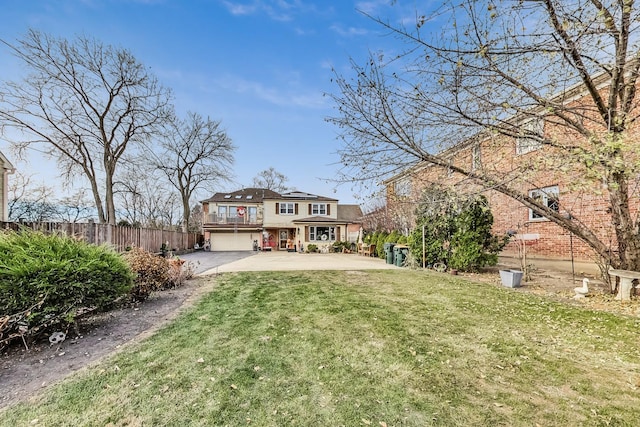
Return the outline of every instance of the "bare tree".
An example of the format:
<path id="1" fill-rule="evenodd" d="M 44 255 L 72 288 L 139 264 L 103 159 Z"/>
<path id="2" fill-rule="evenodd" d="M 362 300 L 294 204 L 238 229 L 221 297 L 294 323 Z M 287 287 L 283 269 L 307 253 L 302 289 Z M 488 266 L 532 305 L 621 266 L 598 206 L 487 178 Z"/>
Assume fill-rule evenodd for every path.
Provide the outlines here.
<path id="1" fill-rule="evenodd" d="M 95 209 L 92 205 L 92 201 L 88 196 L 88 189 L 80 189 L 74 193 L 63 198 L 59 202 L 57 208 L 57 216 L 60 221 L 72 223 L 85 222 L 95 217 Z"/>
<path id="2" fill-rule="evenodd" d="M 365 66 L 353 63 L 354 77 L 335 76 L 340 93 L 333 95 L 339 115 L 328 120 L 341 128 L 344 143 L 341 151 L 343 180 L 378 180 L 422 162 L 465 176 L 469 182 L 513 198 L 537 214 L 547 218 L 580 238 L 606 260 L 621 268 L 640 269 L 640 236 L 629 204 L 633 189 L 631 185 L 637 174 L 638 145 L 628 135 L 638 115 L 637 89 L 640 72 L 639 15 L 636 3 L 629 1 L 572 0 L 491 1 L 460 0 L 440 7 L 433 14 L 417 12 L 415 26 L 393 26 L 379 18 L 373 17 L 380 25 L 408 43 L 406 53 L 386 59 L 383 54 L 372 54 Z M 582 189 L 594 188 L 605 193 L 617 242 L 617 252 L 613 254 L 608 242 L 571 212 L 556 211 L 525 191 L 522 184 L 537 173 L 544 171 L 564 171 Z M 513 169 L 461 166 L 451 161 L 452 147 L 462 142 L 488 141 L 497 153 L 515 138 L 522 138 L 545 147 L 545 154 L 529 161 L 513 162 Z M 445 22 L 440 33 L 428 32 L 436 22 Z M 542 118 L 544 126 L 535 125 Z"/>
<path id="3" fill-rule="evenodd" d="M 285 175 L 277 171 L 276 171 L 274 167 L 269 167 L 269 169 L 264 170 L 258 173 L 253 179 L 253 185 L 258 188 L 263 188 L 282 193 L 291 189 L 285 183 L 289 180 Z"/>
<path id="4" fill-rule="evenodd" d="M 55 200 L 53 199 L 54 189 L 43 184 L 39 185 L 34 183 L 32 177 L 16 171 L 12 180 L 10 181 L 8 189 L 8 217 L 9 221 L 20 221 L 35 222 L 52 221 L 57 219 L 58 214 Z"/>
<path id="5" fill-rule="evenodd" d="M 189 220 L 191 216 L 191 208 L 192 198 L 199 189 L 229 180 L 231 176 L 230 167 L 234 160 L 234 153 L 235 147 L 226 133 L 221 127 L 221 123 L 208 118 L 204 119 L 199 113 L 188 112 L 186 119 L 172 118 L 161 141 L 161 152 L 153 156 L 155 167 L 161 170 L 178 193 L 182 204 L 182 227 L 184 232 L 189 229 Z"/>
<path id="6" fill-rule="evenodd" d="M 120 221 L 133 226 L 166 229 L 171 228 L 176 225 L 176 219 L 180 217 L 181 208 L 176 211 L 178 200 L 177 193 L 170 188 L 165 188 L 161 185 L 163 176 L 158 173 L 150 173 L 140 174 L 134 165 L 127 165 L 127 169 L 122 175 L 122 179 L 115 183 L 115 192 L 120 208 L 118 212 Z"/>
<path id="7" fill-rule="evenodd" d="M 26 36 L 14 44 L 1 40 L 25 66 L 29 72 L 21 82 L 9 82 L 0 86 L 0 123 L 20 130 L 19 135 L 25 135 L 27 139 L 13 142 L 22 150 L 36 145 L 57 160 L 68 180 L 79 173 L 87 179 L 92 192 L 99 221 L 114 224 L 116 219 L 113 192 L 114 177 L 124 154 L 137 148 L 152 135 L 156 126 L 165 121 L 171 111 L 169 91 L 161 86 L 153 75 L 127 50 L 106 45 L 88 37 L 79 37 L 74 40 L 58 39 L 31 29 Z"/>

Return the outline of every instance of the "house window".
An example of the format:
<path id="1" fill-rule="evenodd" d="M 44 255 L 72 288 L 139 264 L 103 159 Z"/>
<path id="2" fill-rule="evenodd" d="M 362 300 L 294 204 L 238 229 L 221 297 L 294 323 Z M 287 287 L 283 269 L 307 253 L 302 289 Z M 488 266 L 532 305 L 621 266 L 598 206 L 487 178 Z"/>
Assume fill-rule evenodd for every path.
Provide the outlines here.
<path id="1" fill-rule="evenodd" d="M 529 196 L 534 199 L 539 203 L 545 206 L 554 211 L 559 212 L 559 191 L 557 186 L 552 186 L 548 187 L 529 191 Z M 543 219 L 545 217 L 538 214 L 529 209 L 529 220 Z"/>
<path id="2" fill-rule="evenodd" d="M 309 241 L 335 241 L 335 227 L 317 226 L 309 226 Z"/>
<path id="3" fill-rule="evenodd" d="M 475 145 L 472 150 L 471 157 L 471 170 L 473 171 L 481 169 L 481 150 L 479 145 Z"/>
<path id="4" fill-rule="evenodd" d="M 229 206 L 228 209 L 228 218 L 227 222 L 233 223 L 234 222 L 242 222 L 242 218 L 239 218 L 237 212 L 237 206 Z"/>
<path id="5" fill-rule="evenodd" d="M 538 150 L 542 145 L 540 138 L 542 138 L 544 133 L 544 122 L 542 118 L 535 118 L 528 121 L 523 124 L 520 132 L 521 136 L 516 138 L 516 154 L 521 155 L 533 151 Z"/>
<path id="6" fill-rule="evenodd" d="M 279 206 L 279 213 L 283 215 L 294 215 L 295 211 L 294 203 L 280 203 Z"/>
<path id="7" fill-rule="evenodd" d="M 253 206 L 254 207 L 248 207 L 247 212 L 248 210 L 248 222 L 251 223 L 257 223 L 257 207 Z"/>
<path id="8" fill-rule="evenodd" d="M 326 204 L 322 203 L 317 203 L 319 204 L 312 204 L 312 208 L 311 210 L 313 215 L 327 215 L 327 209 Z"/>
<path id="9" fill-rule="evenodd" d="M 404 178 L 394 182 L 394 191 L 396 196 L 401 197 L 407 197 L 411 195 L 411 183 L 409 179 L 408 178 Z"/>

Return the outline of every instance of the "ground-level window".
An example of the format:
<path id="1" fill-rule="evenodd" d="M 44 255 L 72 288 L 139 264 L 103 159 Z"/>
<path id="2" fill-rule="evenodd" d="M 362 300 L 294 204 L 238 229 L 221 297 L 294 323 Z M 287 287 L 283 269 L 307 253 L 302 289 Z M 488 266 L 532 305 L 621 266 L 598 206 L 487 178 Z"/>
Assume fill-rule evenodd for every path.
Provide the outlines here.
<path id="1" fill-rule="evenodd" d="M 309 226 L 309 241 L 336 241 L 335 232 L 335 227 L 319 226 Z"/>
<path id="2" fill-rule="evenodd" d="M 541 204 L 557 212 L 559 211 L 559 193 L 558 186 L 552 186 L 533 190 L 529 191 L 529 196 L 537 201 Z M 543 219 L 543 216 L 529 209 L 529 219 L 532 220 L 539 219 Z"/>

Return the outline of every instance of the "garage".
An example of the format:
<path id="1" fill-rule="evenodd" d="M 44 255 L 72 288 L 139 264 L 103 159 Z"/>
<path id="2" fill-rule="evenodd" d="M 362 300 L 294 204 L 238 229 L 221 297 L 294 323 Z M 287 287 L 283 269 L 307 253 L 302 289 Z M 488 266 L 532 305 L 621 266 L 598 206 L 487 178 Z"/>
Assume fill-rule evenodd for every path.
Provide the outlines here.
<path id="1" fill-rule="evenodd" d="M 259 232 L 238 232 L 224 232 L 212 233 L 210 234 L 211 242 L 211 251 L 249 251 L 253 250 L 253 241 L 259 239 Z"/>

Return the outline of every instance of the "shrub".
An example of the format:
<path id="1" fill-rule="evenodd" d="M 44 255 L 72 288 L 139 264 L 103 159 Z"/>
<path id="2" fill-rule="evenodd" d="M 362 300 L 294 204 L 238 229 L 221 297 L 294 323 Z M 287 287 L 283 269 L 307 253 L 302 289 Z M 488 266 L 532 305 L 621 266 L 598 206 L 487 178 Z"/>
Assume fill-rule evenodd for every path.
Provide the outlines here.
<path id="1" fill-rule="evenodd" d="M 372 234 L 367 234 L 364 239 L 364 243 L 369 244 L 376 244 L 378 239 L 379 231 L 376 231 Z"/>
<path id="2" fill-rule="evenodd" d="M 186 262 L 177 257 L 168 259 L 169 268 L 168 273 L 168 280 L 162 287 L 163 290 L 182 286 L 188 280 L 192 278 L 194 274 L 195 266 L 192 262 Z"/>
<path id="3" fill-rule="evenodd" d="M 315 244 L 311 244 L 307 245 L 307 252 L 310 253 L 317 252 L 318 250 L 318 246 Z"/>
<path id="4" fill-rule="evenodd" d="M 376 245 L 375 251 L 378 258 L 383 258 L 385 257 L 384 252 L 384 244 L 388 235 L 385 231 L 380 231 L 378 235 L 377 241 L 371 243 L 375 243 Z"/>
<path id="5" fill-rule="evenodd" d="M 31 336 L 57 326 L 73 323 L 80 314 L 90 311 L 103 311 L 109 308 L 121 297 L 127 294 L 133 283 L 133 275 L 121 256 L 107 246 L 95 246 L 69 237 L 56 234 L 47 235 L 27 230 L 0 233 L 0 308 L 0 346 L 7 343 L 12 338 L 20 336 Z"/>
<path id="6" fill-rule="evenodd" d="M 409 243 L 412 253 L 418 262 L 422 264 L 423 254 L 423 229 L 425 237 L 424 258 L 427 265 L 441 263 L 462 271 L 475 271 L 482 267 L 497 264 L 497 254 L 505 245 L 507 239 L 492 235 L 491 230 L 493 222 L 493 217 L 484 196 L 464 198 L 446 190 L 434 186 L 425 190 L 422 201 L 416 213 L 419 220 L 416 228 L 409 238 Z"/>
<path id="7" fill-rule="evenodd" d="M 398 231 L 394 230 L 386 237 L 385 242 L 386 243 L 398 243 L 398 241 L 401 235 Z"/>
<path id="8" fill-rule="evenodd" d="M 133 248 L 132 250 L 124 254 L 125 258 L 135 275 L 134 285 L 131 289 L 130 295 L 133 302 L 142 302 L 146 300 L 152 292 L 170 287 L 170 267 L 169 262 L 166 258 L 155 255 L 141 248 Z"/>

